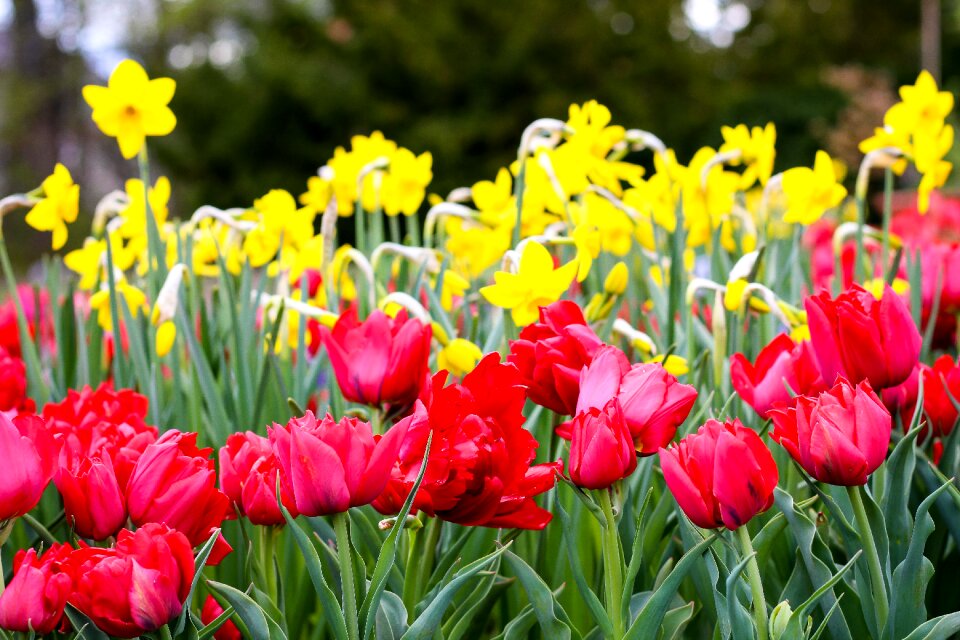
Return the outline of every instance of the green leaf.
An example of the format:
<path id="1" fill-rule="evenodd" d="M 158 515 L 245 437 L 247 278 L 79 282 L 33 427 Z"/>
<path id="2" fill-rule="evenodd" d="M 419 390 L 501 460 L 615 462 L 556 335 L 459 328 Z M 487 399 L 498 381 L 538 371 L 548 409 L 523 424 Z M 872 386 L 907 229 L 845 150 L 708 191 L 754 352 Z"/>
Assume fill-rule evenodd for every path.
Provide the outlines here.
<path id="1" fill-rule="evenodd" d="M 923 554 L 926 543 L 935 526 L 933 518 L 929 515 L 929 511 L 940 495 L 949 487 L 951 483 L 945 483 L 924 499 L 917 509 L 913 530 L 905 558 L 894 571 L 892 584 L 896 586 L 891 597 L 890 626 L 894 638 L 902 637 L 926 619 L 925 597 L 928 583 L 934 573 L 934 566 Z"/>
<path id="2" fill-rule="evenodd" d="M 672 571 L 650 597 L 641 610 L 625 636 L 625 640 L 640 640 L 654 637 L 662 622 L 671 601 L 679 588 L 680 584 L 710 545 L 718 538 L 718 534 L 714 533 L 689 550 L 680 560 Z"/>
<path id="3" fill-rule="evenodd" d="M 376 640 L 399 640 L 408 628 L 407 621 L 407 613 L 401 597 L 391 591 L 385 591 L 381 594 L 380 605 L 375 615 L 376 621 Z"/>
<path id="4" fill-rule="evenodd" d="M 573 524 L 569 515 L 563 507 L 560 500 L 556 500 L 555 508 L 561 523 L 566 552 L 571 571 L 578 590 L 595 622 L 607 638 L 613 634 L 613 628 L 604 608 L 597 595 L 590 587 L 585 577 L 578 549 L 578 538 Z M 632 559 L 624 582 L 626 586 L 625 591 L 631 591 L 640 563 Z M 639 555 L 636 548 L 642 545 L 642 537 L 639 533 L 635 538 L 634 549 L 634 554 Z M 635 569 L 631 575 L 630 568 Z M 638 517 L 638 528 L 640 520 Z"/>
<path id="5" fill-rule="evenodd" d="M 220 534 L 220 529 L 218 528 L 203 545 L 199 551 L 195 560 L 195 573 L 185 602 L 190 603 L 200 580 L 207 560 Z M 172 630 L 175 636 L 179 634 L 184 630 L 189 610 L 189 606 L 184 606 L 183 610 Z"/>
<path id="6" fill-rule="evenodd" d="M 562 609 L 561 605 L 556 601 L 550 589 L 539 575 L 524 561 L 513 553 L 507 552 L 504 556 L 508 564 L 519 579 L 532 605 L 544 636 L 553 639 L 567 640 L 571 638 L 571 629 L 557 617 L 556 610 Z"/>
<path id="7" fill-rule="evenodd" d="M 912 520 L 908 505 L 913 477 L 916 457 L 915 452 L 915 443 L 920 431 L 920 428 L 913 428 L 898 442 L 886 463 L 885 487 L 881 502 L 881 508 L 885 520 L 890 541 L 890 566 L 898 566 L 906 555 L 911 533 Z M 918 402 L 915 419 L 922 413 L 920 401 Z"/>
<path id="8" fill-rule="evenodd" d="M 960 630 L 960 612 L 953 612 L 928 621 L 916 628 L 914 631 L 904 638 L 904 640 L 946 640 L 950 638 Z"/>
<path id="9" fill-rule="evenodd" d="M 77 631 L 77 636 L 78 640 L 110 640 L 109 636 L 97 628 L 88 617 L 70 604 L 66 604 L 65 613 L 71 624 Z"/>
<path id="10" fill-rule="evenodd" d="M 676 640 L 683 637 L 682 633 L 687 625 L 693 617 L 695 608 L 695 603 L 691 601 L 684 605 L 672 609 L 665 614 L 661 628 L 661 640 Z"/>
<path id="11" fill-rule="evenodd" d="M 321 603 L 328 624 L 331 628 L 337 640 L 347 640 L 348 636 L 345 619 L 339 602 L 327 583 L 323 573 L 318 552 L 306 533 L 300 528 L 280 500 L 278 479 L 277 494 L 278 504 L 297 545 L 300 549 L 308 572 Z"/>
<path id="12" fill-rule="evenodd" d="M 229 606 L 224 609 L 222 613 L 198 631 L 197 640 L 204 640 L 218 631 L 231 617 L 235 611 L 232 606 Z"/>
<path id="13" fill-rule="evenodd" d="M 259 605 L 248 595 L 229 585 L 208 580 L 207 585 L 212 592 L 221 597 L 234 609 L 237 615 L 243 622 L 252 637 L 260 639 L 272 638 L 266 615 Z"/>
<path id="14" fill-rule="evenodd" d="M 459 589 L 474 576 L 491 564 L 503 553 L 508 549 L 508 544 L 462 568 L 454 575 L 447 585 L 441 589 L 422 613 L 414 622 L 403 636 L 403 640 L 430 640 L 441 623 L 444 614 Z"/>
<path id="15" fill-rule="evenodd" d="M 403 524 L 412 507 L 415 498 L 427 469 L 433 435 L 432 430 L 428 437 L 420 470 L 410 492 L 404 502 L 395 522 L 395 526 L 391 529 L 381 548 L 370 583 L 370 587 L 360 609 L 360 624 L 363 629 L 363 640 L 369 639 L 374 628 L 374 618 L 379 614 L 371 615 L 370 611 L 379 612 L 380 599 L 384 591 L 389 574 L 394 565 L 398 538 L 403 528 Z"/>

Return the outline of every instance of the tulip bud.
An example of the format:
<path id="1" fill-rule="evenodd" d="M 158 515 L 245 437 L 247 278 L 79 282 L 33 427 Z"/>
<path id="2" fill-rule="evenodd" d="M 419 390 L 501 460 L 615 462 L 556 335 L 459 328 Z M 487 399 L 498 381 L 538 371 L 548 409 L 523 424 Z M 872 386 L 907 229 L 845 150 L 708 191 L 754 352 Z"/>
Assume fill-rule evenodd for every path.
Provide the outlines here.
<path id="1" fill-rule="evenodd" d="M 437 354 L 437 367 L 446 370 L 458 377 L 462 377 L 471 371 L 483 356 L 481 349 L 473 343 L 463 338 L 456 338 L 451 341 Z"/>
<path id="2" fill-rule="evenodd" d="M 696 433 L 686 437 L 677 444 L 660 450 L 660 460 L 666 484 L 688 518 L 699 527 L 714 528 L 722 526 L 734 530 L 746 524 L 753 516 L 766 510 L 772 505 L 779 476 L 772 454 L 757 434 L 736 419 L 723 423 L 710 419 Z"/>
<path id="3" fill-rule="evenodd" d="M 613 397 L 602 409 L 592 408 L 580 413 L 574 418 L 571 430 L 571 442 L 569 464 L 570 480 L 578 486 L 589 489 L 606 489 L 621 479 L 630 475 L 636 469 L 637 461 L 633 442 L 618 399 Z"/>
<path id="4" fill-rule="evenodd" d="M 793 612 L 788 600 L 779 603 L 772 611 L 769 621 L 769 635 L 771 640 L 779 640 L 785 632 Z"/>
<path id="5" fill-rule="evenodd" d="M 172 320 L 167 320 L 157 328 L 155 345 L 157 356 L 162 358 L 168 354 L 172 348 L 174 344 L 177 332 L 175 324 Z"/>
<path id="6" fill-rule="evenodd" d="M 604 283 L 604 291 L 610 295 L 622 295 L 626 290 L 628 284 L 629 274 L 628 268 L 622 260 L 615 264 L 606 277 Z"/>

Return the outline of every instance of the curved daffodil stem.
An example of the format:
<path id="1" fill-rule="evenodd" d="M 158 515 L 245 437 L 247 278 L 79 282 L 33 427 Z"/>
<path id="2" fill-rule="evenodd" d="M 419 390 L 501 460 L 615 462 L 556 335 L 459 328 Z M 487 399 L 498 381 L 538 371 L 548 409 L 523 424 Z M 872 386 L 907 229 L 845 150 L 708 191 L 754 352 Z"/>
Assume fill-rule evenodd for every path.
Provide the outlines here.
<path id="1" fill-rule="evenodd" d="M 758 564 L 749 533 L 746 526 L 741 526 L 736 530 L 743 557 L 749 557 L 747 568 L 748 579 L 752 593 L 754 621 L 757 631 L 757 640 L 766 640 L 768 635 L 768 620 L 766 602 Z"/>
<path id="2" fill-rule="evenodd" d="M 888 617 L 888 600 L 882 568 L 878 552 L 862 498 L 862 493 L 865 489 L 860 486 L 852 486 L 847 488 L 849 497 L 852 504 L 857 523 L 857 527 L 868 566 L 872 589 L 872 593 L 877 617 L 878 628 L 882 633 Z"/>
<path id="3" fill-rule="evenodd" d="M 606 490 L 598 491 L 600 505 L 604 516 L 602 544 L 602 549 L 604 565 L 604 591 L 607 613 L 613 627 L 614 639 L 618 640 L 625 635 L 625 623 L 622 608 L 623 576 L 619 534 L 612 506 L 610 491 Z"/>
<path id="4" fill-rule="evenodd" d="M 347 512 L 334 514 L 333 519 L 341 578 L 342 602 L 349 640 L 359 640 L 359 628 L 353 567 L 353 559 L 351 549 L 349 533 L 349 516 Z"/>

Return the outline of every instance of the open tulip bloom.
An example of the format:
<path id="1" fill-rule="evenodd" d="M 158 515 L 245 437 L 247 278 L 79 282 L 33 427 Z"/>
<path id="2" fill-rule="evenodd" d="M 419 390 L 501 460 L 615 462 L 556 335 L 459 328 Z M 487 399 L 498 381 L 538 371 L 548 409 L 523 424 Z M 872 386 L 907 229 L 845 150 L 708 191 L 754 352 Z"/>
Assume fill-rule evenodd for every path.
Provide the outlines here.
<path id="1" fill-rule="evenodd" d="M 378 131 L 345 139 L 297 194 L 262 183 L 260 198 L 184 211 L 178 184 L 151 167 L 146 147 L 176 129 L 176 84 L 127 59 L 105 81 L 82 92 L 95 126 L 135 165 L 136 177 L 95 194 L 74 167 L 57 163 L 46 179 L 0 199 L 0 216 L 23 218 L 57 253 L 15 273 L 7 251 L 13 232 L 0 238 L 0 539 L 0 637 L 321 640 L 521 638 L 783 640 L 930 640 L 960 635 L 960 604 L 952 578 L 960 558 L 960 369 L 957 354 L 960 301 L 960 200 L 937 192 L 951 171 L 953 96 L 924 71 L 861 144 L 863 165 L 847 173 L 823 150 L 791 168 L 777 157 L 775 123 L 726 125 L 688 158 L 593 100 L 533 121 L 503 153 L 504 167 L 438 198 L 431 152 L 404 148 Z M 914 193 L 905 199 L 873 198 L 871 168 Z M 883 201 L 878 228 L 866 224 L 869 203 Z M 90 237 L 78 238 L 80 220 L 90 219 Z"/>

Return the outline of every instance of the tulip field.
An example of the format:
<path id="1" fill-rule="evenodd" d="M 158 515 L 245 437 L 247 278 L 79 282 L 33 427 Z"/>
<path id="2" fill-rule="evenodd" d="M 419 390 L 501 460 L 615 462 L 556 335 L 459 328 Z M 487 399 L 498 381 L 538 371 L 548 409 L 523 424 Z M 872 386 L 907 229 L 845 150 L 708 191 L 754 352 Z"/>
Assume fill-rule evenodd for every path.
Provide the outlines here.
<path id="1" fill-rule="evenodd" d="M 936 640 L 960 635 L 960 484 L 960 363 L 960 202 L 942 191 L 951 167 L 953 97 L 923 71 L 861 144 L 862 164 L 847 168 L 820 150 L 807 166 L 780 167 L 775 124 L 724 127 L 689 159 L 593 100 L 536 120 L 521 132 L 498 173 L 447 194 L 432 193 L 433 159 L 428 150 L 402 148 L 379 132 L 353 136 L 295 194 L 265 184 L 260 199 L 178 211 L 172 183 L 150 164 L 149 140 L 175 130 L 174 83 L 126 59 L 103 85 L 83 89 L 92 119 L 139 177 L 93 197 L 97 207 L 81 211 L 80 189 L 63 163 L 42 182 L 0 199 L 0 216 L 24 216 L 30 233 L 50 234 L 51 250 L 25 278 L 7 257 L 12 234 L 0 237 L 0 461 L 0 637 L 307 640 L 494 639 Z M 93 220 L 90 235 L 79 242 L 78 220 Z"/>

